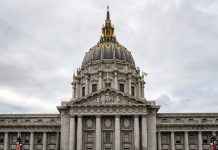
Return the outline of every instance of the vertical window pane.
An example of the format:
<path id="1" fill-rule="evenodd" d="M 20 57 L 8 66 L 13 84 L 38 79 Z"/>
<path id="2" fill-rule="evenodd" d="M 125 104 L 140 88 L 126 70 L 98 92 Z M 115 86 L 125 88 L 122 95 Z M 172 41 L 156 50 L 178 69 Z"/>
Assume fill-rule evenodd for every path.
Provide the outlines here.
<path id="1" fill-rule="evenodd" d="M 92 84 L 92 92 L 98 91 L 97 90 L 97 84 Z"/>

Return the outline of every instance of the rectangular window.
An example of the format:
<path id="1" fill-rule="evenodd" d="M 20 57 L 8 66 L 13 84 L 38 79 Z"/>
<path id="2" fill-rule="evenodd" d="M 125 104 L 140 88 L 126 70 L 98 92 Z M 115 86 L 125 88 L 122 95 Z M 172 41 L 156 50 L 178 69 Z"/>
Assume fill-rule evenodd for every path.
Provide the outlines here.
<path id="1" fill-rule="evenodd" d="M 97 84 L 92 84 L 92 92 L 98 91 L 97 90 Z"/>
<path id="2" fill-rule="evenodd" d="M 130 141 L 129 136 L 129 134 L 128 133 L 124 133 L 124 139 L 123 137 L 124 142 L 126 142 Z"/>
<path id="3" fill-rule="evenodd" d="M 12 135 L 12 143 L 16 143 L 17 139 L 17 135 Z"/>
<path id="4" fill-rule="evenodd" d="M 111 83 L 105 83 L 105 87 L 111 87 Z"/>
<path id="5" fill-rule="evenodd" d="M 56 136 L 53 134 L 50 135 L 49 144 L 55 144 L 56 142 Z"/>
<path id="6" fill-rule="evenodd" d="M 24 144 L 29 144 L 29 135 L 25 135 L 24 138 Z"/>
<path id="7" fill-rule="evenodd" d="M 131 86 L 131 95 L 134 96 L 135 96 L 135 87 L 133 86 Z"/>
<path id="8" fill-rule="evenodd" d="M 123 92 L 124 92 L 124 84 L 120 84 L 119 87 L 120 87 L 120 91 Z"/>
<path id="9" fill-rule="evenodd" d="M 92 133 L 87 133 L 87 140 L 85 141 L 90 142 L 94 141 L 93 140 L 93 136 Z"/>
<path id="10" fill-rule="evenodd" d="M 82 87 L 82 96 L 85 96 L 85 87 Z"/>
<path id="11" fill-rule="evenodd" d="M 208 136 L 207 135 L 204 135 L 202 136 L 203 144 L 208 144 Z"/>
<path id="12" fill-rule="evenodd" d="M 162 143 L 165 144 L 169 144 L 167 139 L 167 135 L 162 135 L 162 139 L 161 137 L 162 141 Z"/>
<path id="13" fill-rule="evenodd" d="M 181 144 L 181 136 L 180 135 L 177 135 L 175 136 L 176 144 Z"/>
<path id="14" fill-rule="evenodd" d="M 195 139 L 195 135 L 189 135 L 189 144 L 196 144 Z"/>
<path id="15" fill-rule="evenodd" d="M 40 133 L 36 134 L 36 144 L 42 144 L 42 134 L 38 134 Z"/>
<path id="16" fill-rule="evenodd" d="M 110 142 L 111 140 L 110 141 L 111 137 L 110 133 L 106 133 L 105 136 L 105 140 L 106 142 Z"/>
<path id="17" fill-rule="evenodd" d="M 4 134 L 0 134 L 0 144 L 4 144 Z"/>

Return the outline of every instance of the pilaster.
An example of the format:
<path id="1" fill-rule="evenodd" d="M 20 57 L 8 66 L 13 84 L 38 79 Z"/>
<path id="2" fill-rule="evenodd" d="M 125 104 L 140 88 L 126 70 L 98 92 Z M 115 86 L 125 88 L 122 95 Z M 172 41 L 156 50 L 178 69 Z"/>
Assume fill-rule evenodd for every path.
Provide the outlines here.
<path id="1" fill-rule="evenodd" d="M 115 150 L 120 150 L 120 116 L 115 116 Z"/>

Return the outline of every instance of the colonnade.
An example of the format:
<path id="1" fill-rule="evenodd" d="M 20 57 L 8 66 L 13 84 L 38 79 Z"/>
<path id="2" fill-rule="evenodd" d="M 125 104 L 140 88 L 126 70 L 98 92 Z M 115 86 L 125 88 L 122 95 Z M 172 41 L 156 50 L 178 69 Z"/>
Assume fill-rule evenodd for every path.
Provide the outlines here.
<path id="1" fill-rule="evenodd" d="M 135 150 L 140 150 L 141 146 L 140 145 L 140 140 L 142 144 L 142 150 L 148 150 L 148 145 L 156 145 L 156 124 L 152 124 L 153 120 L 156 120 L 156 118 L 150 118 L 151 123 L 147 124 L 147 116 L 141 116 L 141 130 L 140 127 L 140 120 L 139 115 L 135 115 L 134 118 L 134 143 L 132 143 Z M 82 150 L 83 148 L 83 139 L 82 135 L 83 129 L 83 121 L 82 116 L 72 116 L 70 117 L 69 138 L 69 150 Z M 121 148 L 121 126 L 120 115 L 116 115 L 115 118 L 115 124 L 114 139 L 115 137 L 114 144 L 115 150 L 120 150 Z M 102 139 L 101 134 L 102 136 L 101 123 L 101 119 L 102 119 L 100 115 L 96 115 L 96 128 L 95 132 L 96 137 L 95 138 L 96 146 L 96 150 L 102 150 Z M 149 150 L 156 150 L 156 147 L 150 147 Z M 155 128 L 155 131 L 154 129 L 151 131 L 147 131 L 147 128 L 148 126 L 148 129 Z M 67 147 L 62 146 L 64 147 L 63 150 L 67 149 Z M 77 134 L 75 134 L 76 129 L 77 130 Z M 139 133 L 141 132 L 142 134 Z"/>
<path id="2" fill-rule="evenodd" d="M 5 132 L 4 141 L 4 150 L 8 150 L 10 149 L 9 136 L 10 132 Z M 30 137 L 29 148 L 30 150 L 34 150 L 35 143 L 34 140 L 35 142 L 34 136 L 34 132 L 30 132 Z M 47 136 L 47 132 L 43 132 L 43 139 L 42 143 L 43 145 L 43 150 L 47 150 L 48 148 Z M 59 140 L 59 132 L 57 132 L 56 135 L 56 150 L 59 150 L 59 146 L 60 148 L 59 143 L 60 143 Z M 22 136 L 21 132 L 18 132 L 18 135 L 22 138 L 21 134 Z M 15 142 L 14 144 L 16 144 Z"/>
<path id="3" fill-rule="evenodd" d="M 175 131 L 171 131 L 170 136 L 170 148 L 171 150 L 175 150 L 176 149 L 175 144 Z M 184 150 L 189 150 L 189 140 L 188 131 L 184 131 Z M 202 137 L 202 131 L 197 131 L 198 133 L 198 143 L 197 141 L 198 145 L 197 146 L 198 150 L 203 150 Z M 161 135 L 162 132 L 159 131 L 158 134 L 158 150 L 162 150 Z M 213 130 L 212 135 L 215 135 L 215 133 Z"/>
<path id="4" fill-rule="evenodd" d="M 134 86 L 134 89 L 135 97 L 139 98 L 143 98 L 144 96 L 144 81 L 141 79 L 137 79 L 137 82 L 134 84 L 132 84 L 133 81 L 132 76 L 130 73 L 127 78 L 125 87 L 126 86 L 124 91 L 130 95 L 132 95 L 132 88 L 130 87 Z M 79 80 L 75 80 L 73 86 L 75 86 L 75 89 L 73 90 L 76 90 L 75 95 L 73 95 L 73 97 L 78 98 L 82 96 L 82 88 L 81 84 Z M 85 75 L 85 80 L 83 85 L 85 85 L 85 95 L 86 95 L 92 92 L 92 84 L 93 84 L 90 80 L 88 75 Z M 103 76 L 103 72 L 99 72 L 97 82 L 95 80 L 94 84 L 98 84 L 97 85 L 97 89 L 99 90 L 103 88 L 104 87 L 103 85 L 104 81 Z M 119 83 L 118 78 L 118 74 L 115 70 L 113 80 L 111 84 L 112 88 L 119 90 Z"/>

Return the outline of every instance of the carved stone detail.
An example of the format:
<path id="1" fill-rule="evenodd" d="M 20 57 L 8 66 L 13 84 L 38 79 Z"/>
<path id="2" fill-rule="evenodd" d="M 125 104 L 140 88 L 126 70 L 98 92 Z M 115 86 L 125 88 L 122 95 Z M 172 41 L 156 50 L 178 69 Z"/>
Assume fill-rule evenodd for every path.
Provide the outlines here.
<path id="1" fill-rule="evenodd" d="M 73 104 L 88 105 L 106 105 L 104 104 L 115 105 L 119 104 L 122 105 L 128 105 L 139 104 L 143 104 L 143 102 L 135 100 L 136 99 L 132 99 L 128 97 L 126 97 L 113 91 L 105 91 L 107 92 L 103 92 L 97 95 L 95 95 L 89 98 L 74 102 L 73 103 Z"/>

